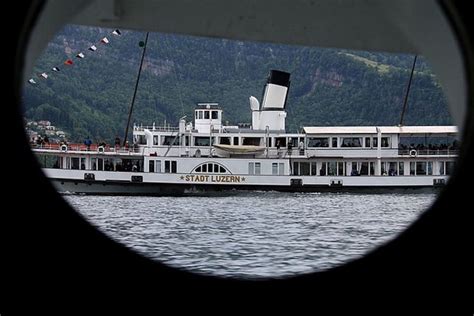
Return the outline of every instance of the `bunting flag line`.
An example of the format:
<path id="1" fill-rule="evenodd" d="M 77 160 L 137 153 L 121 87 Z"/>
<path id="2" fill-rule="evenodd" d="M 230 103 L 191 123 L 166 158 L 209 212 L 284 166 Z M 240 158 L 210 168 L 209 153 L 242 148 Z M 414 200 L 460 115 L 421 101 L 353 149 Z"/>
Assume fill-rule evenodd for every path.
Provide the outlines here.
<path id="1" fill-rule="evenodd" d="M 65 60 L 63 64 L 67 66 L 72 66 L 74 63 L 72 59 L 68 58 L 69 59 Z M 41 72 L 43 73 L 38 73 L 38 76 L 42 78 L 46 79 L 51 75 L 45 72 Z M 120 30 L 119 29 L 116 29 L 110 33 L 113 35 L 116 36 L 121 36 L 122 34 Z M 103 37 L 99 42 L 103 44 L 109 44 L 110 42 L 108 38 L 107 37 Z M 87 49 L 92 52 L 96 52 L 98 48 L 96 45 L 92 45 Z M 80 59 L 84 59 L 86 55 L 82 52 L 81 51 L 75 56 Z M 60 68 L 56 66 L 50 69 L 54 72 L 59 72 Z M 37 84 L 37 82 L 32 78 L 27 81 L 31 84 Z"/>

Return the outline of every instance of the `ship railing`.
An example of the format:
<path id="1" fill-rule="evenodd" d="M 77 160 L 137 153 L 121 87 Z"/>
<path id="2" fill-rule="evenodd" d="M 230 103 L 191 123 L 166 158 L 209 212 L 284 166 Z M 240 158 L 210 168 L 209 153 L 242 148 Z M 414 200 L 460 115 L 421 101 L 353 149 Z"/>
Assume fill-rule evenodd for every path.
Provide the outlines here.
<path id="1" fill-rule="evenodd" d="M 75 144 L 53 143 L 48 143 L 44 144 L 31 144 L 31 148 L 35 149 L 61 151 L 82 151 L 97 152 L 101 153 L 105 152 L 110 153 L 139 153 L 143 151 L 137 146 L 133 147 L 133 146 L 128 147 L 108 145 L 92 144 L 88 147 L 87 145 L 73 143 Z"/>
<path id="2" fill-rule="evenodd" d="M 457 156 L 459 153 L 459 149 L 419 149 L 413 148 L 411 149 L 398 149 L 398 155 L 403 156 L 412 156 L 410 157 L 419 156 L 435 155 L 453 156 Z"/>
<path id="3" fill-rule="evenodd" d="M 146 129 L 151 130 L 149 131 L 168 132 L 175 132 L 179 131 L 179 127 L 163 126 L 135 126 L 134 129 L 134 131 L 143 131 Z"/>

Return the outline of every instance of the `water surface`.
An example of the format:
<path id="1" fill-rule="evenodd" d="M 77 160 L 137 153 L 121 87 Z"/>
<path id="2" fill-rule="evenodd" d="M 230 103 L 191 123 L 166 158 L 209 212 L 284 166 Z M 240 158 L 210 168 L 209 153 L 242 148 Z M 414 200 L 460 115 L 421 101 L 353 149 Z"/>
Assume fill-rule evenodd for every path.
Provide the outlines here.
<path id="1" fill-rule="evenodd" d="M 229 277 L 277 277 L 317 271 L 333 267 L 362 255 L 377 246 L 393 238 L 417 218 L 436 198 L 436 193 L 401 194 L 307 193 L 243 192 L 226 196 L 196 197 L 136 197 L 65 195 L 66 199 L 98 228 L 117 241 L 147 256 L 172 266 L 184 268 L 195 272 Z"/>

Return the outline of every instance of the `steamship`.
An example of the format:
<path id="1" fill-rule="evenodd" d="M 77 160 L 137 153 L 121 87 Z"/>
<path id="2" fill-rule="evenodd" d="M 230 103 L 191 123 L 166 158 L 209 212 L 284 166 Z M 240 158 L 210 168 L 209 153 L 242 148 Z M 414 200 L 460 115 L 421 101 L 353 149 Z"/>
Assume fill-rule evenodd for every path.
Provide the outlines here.
<path id="1" fill-rule="evenodd" d="M 60 192 L 69 192 L 89 194 L 148 195 L 178 195 L 214 191 L 243 190 L 312 191 L 388 190 L 399 189 L 435 188 L 444 185 L 452 172 L 458 152 L 456 126 L 317 126 L 305 127 L 298 133 L 285 132 L 286 103 L 290 85 L 290 73 L 273 70 L 269 74 L 261 101 L 251 95 L 249 99 L 252 123 L 233 126 L 222 125 L 223 111 L 217 103 L 199 103 L 194 111 L 193 123 L 180 118 L 178 127 L 133 125 L 133 145 L 129 147 L 102 145 L 48 145 L 33 149 L 42 165 L 45 174 Z"/>

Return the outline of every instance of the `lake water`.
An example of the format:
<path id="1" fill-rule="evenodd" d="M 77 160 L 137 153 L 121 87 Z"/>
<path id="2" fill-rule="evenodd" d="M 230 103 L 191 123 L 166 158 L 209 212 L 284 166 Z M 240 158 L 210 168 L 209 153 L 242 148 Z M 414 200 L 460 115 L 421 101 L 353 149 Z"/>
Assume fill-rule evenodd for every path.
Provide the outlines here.
<path id="1" fill-rule="evenodd" d="M 227 196 L 189 197 L 134 197 L 65 195 L 66 200 L 98 228 L 117 241 L 147 256 L 172 266 L 184 268 L 195 272 L 223 276 L 252 278 L 300 274 L 330 268 L 358 257 L 377 246 L 393 238 L 417 218 L 436 198 L 436 193 L 382 194 L 246 192 L 238 192 Z"/>

